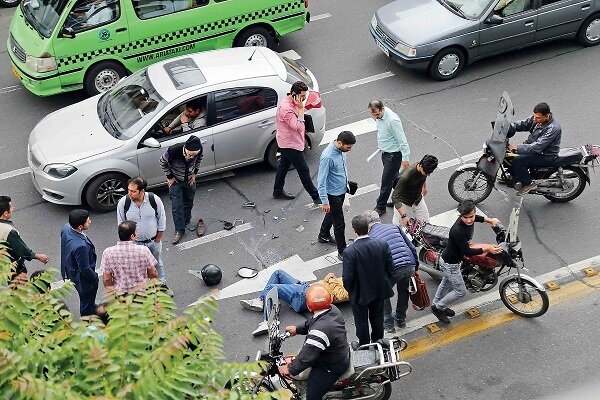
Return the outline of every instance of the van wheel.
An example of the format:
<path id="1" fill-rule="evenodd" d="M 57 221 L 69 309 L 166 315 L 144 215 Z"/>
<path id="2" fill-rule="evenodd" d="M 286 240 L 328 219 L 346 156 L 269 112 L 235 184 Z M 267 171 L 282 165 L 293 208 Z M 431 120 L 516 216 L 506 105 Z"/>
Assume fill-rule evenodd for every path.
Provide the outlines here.
<path id="1" fill-rule="evenodd" d="M 459 48 L 448 48 L 439 52 L 432 61 L 429 67 L 429 74 L 434 79 L 442 81 L 449 80 L 455 78 L 463 68 L 465 61 L 464 53 Z"/>
<path id="2" fill-rule="evenodd" d="M 84 82 L 84 88 L 89 96 L 94 96 L 112 89 L 119 81 L 122 78 L 126 75 L 126 70 L 121 64 L 111 61 L 103 61 L 90 68 L 86 74 Z"/>
<path id="3" fill-rule="evenodd" d="M 275 49 L 277 43 L 272 33 L 263 27 L 259 26 L 253 26 L 246 29 L 239 33 L 234 42 L 234 47 L 251 47 L 256 46 L 263 47 L 267 47 L 272 50 Z"/>
<path id="4" fill-rule="evenodd" d="M 94 178 L 87 187 L 84 194 L 87 204 L 94 210 L 101 212 L 115 211 L 118 202 L 123 196 L 127 194 L 127 177 L 121 174 L 115 173 L 106 173 Z"/>
<path id="5" fill-rule="evenodd" d="M 17 6 L 19 4 L 20 0 L 0 0 L 0 7 L 8 8 Z"/>
<path id="6" fill-rule="evenodd" d="M 600 43 L 600 14 L 595 14 L 585 20 L 580 29 L 577 38 L 580 43 L 585 46 L 591 46 L 596 45 Z"/>

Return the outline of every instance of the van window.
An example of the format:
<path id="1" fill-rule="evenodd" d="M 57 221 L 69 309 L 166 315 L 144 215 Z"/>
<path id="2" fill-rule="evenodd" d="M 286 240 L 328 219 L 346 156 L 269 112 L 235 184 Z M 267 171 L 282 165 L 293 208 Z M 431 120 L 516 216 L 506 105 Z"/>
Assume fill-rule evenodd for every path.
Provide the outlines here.
<path id="1" fill-rule="evenodd" d="M 207 5 L 210 0 L 132 0 L 133 6 L 138 17 L 143 20 L 173 13 L 185 10 Z"/>
<path id="2" fill-rule="evenodd" d="M 118 0 L 79 0 L 73 7 L 68 16 L 65 22 L 65 28 L 70 28 L 77 32 L 94 28 L 108 23 L 118 19 L 120 12 Z"/>
<path id="3" fill-rule="evenodd" d="M 277 94 L 273 89 L 267 88 L 237 88 L 239 89 L 224 90 L 215 93 L 216 123 L 220 123 L 230 120 L 265 109 L 277 106 Z"/>

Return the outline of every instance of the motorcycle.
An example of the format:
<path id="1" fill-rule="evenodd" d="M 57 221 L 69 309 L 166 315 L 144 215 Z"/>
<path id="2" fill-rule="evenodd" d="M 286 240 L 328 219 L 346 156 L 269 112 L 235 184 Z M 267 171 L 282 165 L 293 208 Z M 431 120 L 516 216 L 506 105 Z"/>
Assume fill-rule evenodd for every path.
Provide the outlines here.
<path id="1" fill-rule="evenodd" d="M 503 251 L 498 254 L 483 254 L 465 257 L 461 265 L 461 273 L 467 289 L 471 292 L 485 292 L 494 288 L 498 283 L 500 277 L 506 275 L 499 285 L 500 298 L 505 306 L 514 313 L 523 317 L 534 318 L 542 315 L 549 309 L 549 299 L 545 288 L 533 278 L 522 273 L 525 268 L 521 243 L 517 235 L 517 229 L 520 209 L 523 199 L 521 198 L 519 205 L 512 210 L 508 229 L 500 224 L 492 228 L 496 234 L 496 241 Z M 421 262 L 419 269 L 440 280 L 443 276 L 439 263 L 441 255 L 449 239 L 449 227 L 432 225 L 410 218 L 407 227 L 408 232 L 411 236 L 413 243 L 419 250 L 419 258 Z M 516 274 L 511 274 L 512 269 L 516 269 Z"/>
<path id="2" fill-rule="evenodd" d="M 402 339 L 395 337 L 391 339 L 382 339 L 376 343 L 372 343 L 361 346 L 355 350 L 351 350 L 350 359 L 350 367 L 338 380 L 330 391 L 324 396 L 324 400 L 345 399 L 380 400 L 386 400 L 390 398 L 392 391 L 391 383 L 411 373 L 412 367 L 409 362 L 402 361 L 401 352 L 407 347 L 407 343 Z M 282 389 L 290 391 L 294 400 L 302 400 L 306 398 L 307 381 L 310 369 L 303 371 L 299 376 L 293 377 L 281 375 L 277 366 L 289 364 L 294 360 L 294 355 L 284 355 L 281 351 L 281 347 L 284 341 L 291 336 L 288 332 L 280 333 L 279 328 L 279 303 L 275 287 L 267 295 L 264 303 L 267 308 L 267 321 L 269 328 L 268 344 L 270 348 L 266 351 L 258 351 L 255 360 L 260 365 L 261 373 L 244 380 L 250 388 L 253 395 L 262 392 L 271 392 Z"/>
<path id="3" fill-rule="evenodd" d="M 491 193 L 497 181 L 518 190 L 522 187 L 520 183 L 514 184 L 509 172 L 512 162 L 518 155 L 507 151 L 509 139 L 514 133 L 509 130 L 515 112 L 510 98 L 505 91 L 500 99 L 496 121 L 492 123 L 493 129 L 492 137 L 483 145 L 483 153 L 476 164 L 464 164 L 458 167 L 451 176 L 448 182 L 448 189 L 452 198 L 458 202 L 465 200 L 471 200 L 477 203 L 484 201 Z M 558 157 L 552 164 L 542 167 L 531 167 L 530 172 L 533 182 L 538 186 L 536 190 L 532 190 L 528 194 L 541 195 L 553 202 L 564 203 L 575 199 L 584 191 L 586 183 L 590 184 L 589 168 L 600 165 L 600 146 L 587 144 L 583 146 L 560 149 Z"/>

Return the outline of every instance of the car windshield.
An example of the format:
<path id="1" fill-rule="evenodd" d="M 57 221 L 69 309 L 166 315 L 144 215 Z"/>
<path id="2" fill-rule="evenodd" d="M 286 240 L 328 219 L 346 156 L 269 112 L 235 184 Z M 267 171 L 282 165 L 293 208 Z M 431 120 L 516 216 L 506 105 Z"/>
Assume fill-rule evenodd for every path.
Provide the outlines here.
<path id="1" fill-rule="evenodd" d="M 21 3 L 21 8 L 25 18 L 26 22 L 40 34 L 45 37 L 49 38 L 57 24 L 69 0 L 26 0 Z"/>
<path id="2" fill-rule="evenodd" d="M 285 66 L 287 74 L 286 82 L 292 84 L 298 81 L 302 81 L 307 84 L 309 90 L 313 90 L 313 82 L 310 76 L 307 72 L 307 68 L 299 62 L 292 60 L 287 57 L 279 55 Z"/>
<path id="3" fill-rule="evenodd" d="M 154 88 L 147 75 L 147 69 L 142 69 L 121 82 L 113 89 L 102 96 L 98 103 L 98 116 L 105 129 L 113 136 L 122 140 L 127 140 L 137 135 L 142 128 L 158 113 L 165 108 L 167 103 Z"/>
<path id="4" fill-rule="evenodd" d="M 441 3 L 463 18 L 468 19 L 478 18 L 482 13 L 488 9 L 491 3 L 496 0 L 437 0 Z"/>

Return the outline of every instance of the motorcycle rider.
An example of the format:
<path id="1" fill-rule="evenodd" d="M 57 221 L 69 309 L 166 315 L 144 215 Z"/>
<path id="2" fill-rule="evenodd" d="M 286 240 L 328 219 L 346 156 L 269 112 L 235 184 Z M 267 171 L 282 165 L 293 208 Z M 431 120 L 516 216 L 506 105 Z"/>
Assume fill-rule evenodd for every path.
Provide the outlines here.
<path id="1" fill-rule="evenodd" d="M 332 302 L 331 294 L 325 287 L 316 284 L 309 287 L 306 292 L 306 299 L 307 307 L 314 315 L 303 324 L 296 326 L 288 326 L 284 329 L 292 336 L 299 334 L 307 336 L 303 346 L 299 353 L 289 365 L 283 365 L 278 367 L 280 373 L 285 376 L 296 376 L 306 369 L 311 368 L 308 380 L 306 400 L 322 400 L 324 395 L 330 390 L 335 382 L 348 370 L 350 361 L 349 345 L 347 339 L 344 319 L 340 311 Z"/>
<path id="2" fill-rule="evenodd" d="M 486 222 L 494 227 L 501 222 L 496 218 L 488 218 L 476 214 L 475 203 L 469 199 L 460 203 L 458 207 L 459 217 L 450 230 L 448 243 L 443 252 L 440 259 L 440 267 L 444 275 L 437 290 L 431 306 L 431 311 L 442 323 L 450 324 L 449 318 L 455 315 L 454 311 L 447 306 L 465 296 L 467 291 L 461 272 L 461 262 L 464 256 L 471 256 L 485 253 L 498 254 L 502 252 L 501 248 L 494 244 L 470 244 L 474 230 L 473 222 Z"/>
<path id="3" fill-rule="evenodd" d="M 515 182 L 519 182 L 523 185 L 516 195 L 523 195 L 533 190 L 537 190 L 537 185 L 533 183 L 528 168 L 533 167 L 551 165 L 554 160 L 558 157 L 560 146 L 562 131 L 560 125 L 554 118 L 547 103 L 543 102 L 538 104 L 534 107 L 532 116 L 524 120 L 514 123 L 512 123 L 508 133 L 508 137 L 512 137 L 515 132 L 524 131 L 529 131 L 530 134 L 523 144 L 516 145 L 510 144 L 508 150 L 519 155 L 515 157 L 512 164 L 511 173 Z"/>

